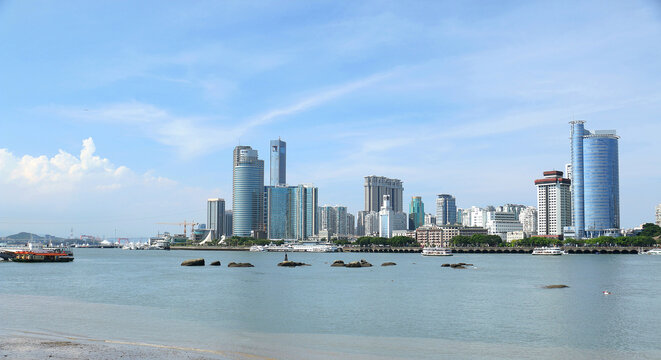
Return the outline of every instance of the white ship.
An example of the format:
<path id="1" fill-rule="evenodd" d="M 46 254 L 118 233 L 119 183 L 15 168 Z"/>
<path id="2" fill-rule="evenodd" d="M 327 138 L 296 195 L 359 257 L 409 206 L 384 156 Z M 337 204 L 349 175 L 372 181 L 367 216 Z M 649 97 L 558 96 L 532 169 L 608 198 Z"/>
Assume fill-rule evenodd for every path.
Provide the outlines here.
<path id="1" fill-rule="evenodd" d="M 426 256 L 452 256 L 452 250 L 447 248 L 435 247 L 424 247 L 422 251 L 421 255 Z"/>
<path id="2" fill-rule="evenodd" d="M 543 247 L 539 248 L 534 248 L 532 255 L 541 255 L 554 256 L 563 255 L 564 251 L 558 247 Z"/>
<path id="3" fill-rule="evenodd" d="M 661 248 L 654 248 L 642 253 L 642 254 L 649 255 L 661 255 Z"/>

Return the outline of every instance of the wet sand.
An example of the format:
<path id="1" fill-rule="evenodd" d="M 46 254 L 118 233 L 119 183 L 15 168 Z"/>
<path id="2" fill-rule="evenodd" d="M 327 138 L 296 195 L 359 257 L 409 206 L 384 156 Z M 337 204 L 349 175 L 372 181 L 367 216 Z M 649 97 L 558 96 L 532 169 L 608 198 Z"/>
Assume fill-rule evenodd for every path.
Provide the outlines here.
<path id="1" fill-rule="evenodd" d="M 0 359 L 55 359 L 77 360 L 82 359 L 98 360 L 123 359 L 168 359 L 215 360 L 268 359 L 263 357 L 247 354 L 161 345 L 118 341 L 87 339 L 67 337 L 59 337 L 50 335 L 34 333 L 0 334 Z"/>

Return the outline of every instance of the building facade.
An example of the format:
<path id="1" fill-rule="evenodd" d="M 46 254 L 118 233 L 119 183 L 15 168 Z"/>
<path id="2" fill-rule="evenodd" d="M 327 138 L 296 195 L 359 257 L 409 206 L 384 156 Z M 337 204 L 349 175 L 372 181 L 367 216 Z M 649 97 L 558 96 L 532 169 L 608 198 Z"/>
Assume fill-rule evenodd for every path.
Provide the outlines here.
<path id="1" fill-rule="evenodd" d="M 279 186 L 286 185 L 286 142 L 279 139 L 277 140 L 270 140 L 270 186 Z"/>
<path id="2" fill-rule="evenodd" d="M 347 214 L 347 207 L 338 205 L 334 206 L 327 205 L 319 207 L 319 231 L 327 232 L 329 237 L 345 238 L 348 237 Z"/>
<path id="3" fill-rule="evenodd" d="M 265 231 L 264 222 L 264 162 L 258 158 L 258 152 L 247 146 L 238 146 L 234 149 L 233 184 L 233 235 L 242 237 L 255 236 Z"/>
<path id="4" fill-rule="evenodd" d="M 507 234 L 511 232 L 523 232 L 523 226 L 521 222 L 517 219 L 516 213 L 512 212 L 501 212 L 497 211 L 493 213 L 493 218 L 487 221 L 487 226 L 488 234 L 492 235 L 496 235 L 500 237 L 503 241 L 507 241 Z"/>
<path id="5" fill-rule="evenodd" d="M 231 210 L 226 210 L 225 213 L 223 228 L 223 235 L 227 237 L 228 237 L 232 236 L 233 232 L 233 211 Z"/>
<path id="6" fill-rule="evenodd" d="M 391 238 L 394 225 L 394 212 L 391 207 L 390 200 L 390 195 L 383 195 L 383 204 L 379 212 L 379 236 L 386 238 Z"/>
<path id="7" fill-rule="evenodd" d="M 571 224 L 571 195 L 570 191 L 571 183 L 569 179 L 563 178 L 563 172 L 559 171 L 544 171 L 544 178 L 535 180 L 535 184 L 537 188 L 537 202 L 538 200 L 537 213 L 538 217 L 537 224 L 537 234 L 558 236 L 564 234 L 564 229 Z"/>
<path id="8" fill-rule="evenodd" d="M 437 196 L 436 203 L 436 221 L 437 225 L 453 225 L 457 223 L 457 215 L 456 200 L 454 196 L 447 194 L 441 194 Z"/>
<path id="9" fill-rule="evenodd" d="M 428 213 L 426 214 L 425 215 L 424 224 L 422 225 L 436 225 L 436 217 L 432 214 Z"/>
<path id="10" fill-rule="evenodd" d="M 526 237 L 529 237 L 537 234 L 538 228 L 538 215 L 537 208 L 530 206 L 523 209 L 519 215 L 519 220 L 523 227 L 523 231 Z"/>
<path id="11" fill-rule="evenodd" d="M 425 225 L 415 230 L 415 239 L 421 246 L 430 247 L 446 247 L 450 246 L 450 241 L 456 236 L 471 236 L 475 234 L 487 234 L 487 229 L 476 227 L 466 227 L 458 225 L 447 225 L 443 226 L 431 225 Z"/>
<path id="12" fill-rule="evenodd" d="M 425 219 L 424 204 L 420 196 L 414 196 L 411 200 L 409 207 L 409 214 L 408 229 L 415 230 L 416 228 L 425 224 Z"/>
<path id="13" fill-rule="evenodd" d="M 656 225 L 661 226 L 661 204 L 660 204 L 656 206 L 655 221 Z"/>
<path id="14" fill-rule="evenodd" d="M 618 137 L 614 130 L 603 130 L 589 131 L 584 128 L 584 121 L 571 121 L 571 171 L 572 223 L 576 238 L 595 237 L 620 228 L 619 181 Z"/>
<path id="15" fill-rule="evenodd" d="M 212 232 L 212 237 L 217 239 L 224 235 L 225 235 L 225 228 L 224 224 L 225 220 L 225 203 L 224 199 L 218 198 L 214 198 L 212 199 L 208 199 L 207 206 L 207 229 Z"/>
<path id="16" fill-rule="evenodd" d="M 398 179 L 394 179 L 378 176 L 367 176 L 365 179 L 364 190 L 365 194 L 365 211 L 380 211 L 384 195 L 389 195 L 390 197 L 391 208 L 396 212 L 403 212 L 403 188 L 402 181 Z"/>
<path id="17" fill-rule="evenodd" d="M 296 186 L 266 186 L 266 191 L 267 235 L 269 239 L 278 240 L 303 240 L 317 235 L 318 231 L 317 225 L 318 189 L 311 185 L 300 185 Z"/>

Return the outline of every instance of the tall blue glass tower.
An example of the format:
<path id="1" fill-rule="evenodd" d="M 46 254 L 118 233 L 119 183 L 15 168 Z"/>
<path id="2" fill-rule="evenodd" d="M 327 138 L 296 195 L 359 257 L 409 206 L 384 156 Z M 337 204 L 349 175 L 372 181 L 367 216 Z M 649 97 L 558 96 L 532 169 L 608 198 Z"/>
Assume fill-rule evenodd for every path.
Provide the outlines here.
<path id="1" fill-rule="evenodd" d="M 234 150 L 233 173 L 233 235 L 246 237 L 257 234 L 264 231 L 264 202 L 263 198 L 264 190 L 264 161 L 258 159 L 258 152 L 247 146 L 237 146 Z"/>
<path id="2" fill-rule="evenodd" d="M 286 185 L 286 142 L 279 140 L 270 140 L 270 186 Z"/>
<path id="3" fill-rule="evenodd" d="M 614 130 L 603 130 L 589 131 L 584 129 L 584 121 L 572 121 L 571 145 L 572 153 L 572 197 L 573 227 L 577 238 L 592 237 L 608 234 L 615 229 L 619 229 L 620 225 L 619 196 L 619 178 L 618 137 Z"/>

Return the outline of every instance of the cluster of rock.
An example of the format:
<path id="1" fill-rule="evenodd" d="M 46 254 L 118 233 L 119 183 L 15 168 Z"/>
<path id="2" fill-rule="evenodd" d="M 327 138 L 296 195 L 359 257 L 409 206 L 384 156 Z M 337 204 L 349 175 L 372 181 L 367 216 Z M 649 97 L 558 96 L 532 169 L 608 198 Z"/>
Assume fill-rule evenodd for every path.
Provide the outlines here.
<path id="1" fill-rule="evenodd" d="M 278 263 L 277 266 L 288 267 L 306 266 L 310 266 L 310 264 L 302 263 L 303 262 L 298 262 L 286 260 L 285 261 Z"/>
<path id="2" fill-rule="evenodd" d="M 471 264 L 460 262 L 462 263 L 457 263 L 453 264 L 445 263 L 440 266 L 443 267 L 448 267 L 458 269 L 465 269 L 467 265 L 468 266 L 473 266 L 475 265 Z"/>
<path id="3" fill-rule="evenodd" d="M 333 267 L 346 267 L 351 268 L 366 267 L 370 267 L 373 265 L 362 258 L 360 261 L 353 261 L 348 263 L 344 263 L 342 260 L 338 260 L 334 261 L 331 265 Z"/>

